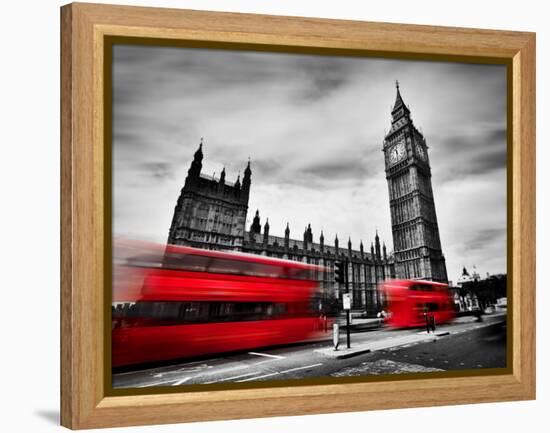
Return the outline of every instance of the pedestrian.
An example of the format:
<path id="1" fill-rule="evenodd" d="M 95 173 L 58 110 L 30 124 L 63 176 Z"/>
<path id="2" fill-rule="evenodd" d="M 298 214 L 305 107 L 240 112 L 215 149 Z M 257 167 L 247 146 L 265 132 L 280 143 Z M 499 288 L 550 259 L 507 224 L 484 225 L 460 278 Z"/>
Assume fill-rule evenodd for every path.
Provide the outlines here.
<path id="1" fill-rule="evenodd" d="M 387 316 L 385 311 L 383 309 L 377 313 L 377 318 L 379 319 L 378 324 L 379 326 L 383 326 L 382 325 L 384 321 Z"/>
<path id="2" fill-rule="evenodd" d="M 430 323 L 430 318 L 428 314 L 428 310 L 426 306 L 425 306 L 423 311 L 426 328 L 427 333 L 430 333 L 431 324 Z"/>

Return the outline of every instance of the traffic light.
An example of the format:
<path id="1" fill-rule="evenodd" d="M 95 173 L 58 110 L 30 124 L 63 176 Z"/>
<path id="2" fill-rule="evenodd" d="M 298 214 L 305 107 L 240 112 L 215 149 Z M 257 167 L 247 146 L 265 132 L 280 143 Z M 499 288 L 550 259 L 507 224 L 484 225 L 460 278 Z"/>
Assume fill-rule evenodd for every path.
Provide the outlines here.
<path id="1" fill-rule="evenodd" d="M 345 263 L 340 261 L 336 261 L 338 262 L 335 262 L 335 280 L 336 282 L 344 284 L 345 282 Z"/>

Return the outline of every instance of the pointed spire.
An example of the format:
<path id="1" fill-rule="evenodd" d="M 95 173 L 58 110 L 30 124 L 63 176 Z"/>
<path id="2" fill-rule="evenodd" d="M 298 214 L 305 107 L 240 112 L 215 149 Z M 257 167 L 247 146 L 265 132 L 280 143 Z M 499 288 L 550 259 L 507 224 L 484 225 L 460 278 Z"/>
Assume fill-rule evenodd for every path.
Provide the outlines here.
<path id="1" fill-rule="evenodd" d="M 351 237 L 349 237 L 348 242 L 348 249 L 350 249 L 351 251 L 352 246 Z"/>
<path id="2" fill-rule="evenodd" d="M 324 237 L 323 230 L 321 230 L 320 238 L 320 242 L 323 243 L 324 243 Z"/>
<path id="3" fill-rule="evenodd" d="M 308 223 L 307 232 L 307 238 L 309 243 L 313 243 L 313 236 L 312 232 L 311 225 L 312 224 Z"/>
<path id="4" fill-rule="evenodd" d="M 203 157 L 202 147 L 203 145 L 203 137 L 201 137 L 199 148 L 197 150 L 194 155 L 194 160 L 197 161 L 202 161 Z"/>
<path id="5" fill-rule="evenodd" d="M 290 233 L 289 224 L 288 221 L 286 226 L 285 233 L 284 245 L 287 250 L 289 247 L 289 239 Z"/>
<path id="6" fill-rule="evenodd" d="M 245 188 L 249 188 L 250 187 L 251 179 L 251 172 L 250 163 L 250 159 L 249 157 L 248 163 L 244 171 L 243 184 L 243 185 Z"/>
<path id="7" fill-rule="evenodd" d="M 264 245 L 266 245 L 268 244 L 269 234 L 269 223 L 267 218 L 266 221 L 264 225 L 263 241 Z"/>
<path id="8" fill-rule="evenodd" d="M 399 110 L 399 109 L 403 108 L 405 112 L 409 113 L 410 111 L 404 102 L 399 89 L 399 83 L 396 79 L 396 98 L 393 109 L 391 110 L 392 114 L 393 114 Z"/>
<path id="9" fill-rule="evenodd" d="M 338 251 L 339 245 L 338 235 L 336 233 L 335 238 L 335 242 L 334 240 L 335 247 Z"/>
<path id="10" fill-rule="evenodd" d="M 254 218 L 250 230 L 252 233 L 256 233 L 259 234 L 261 230 L 261 225 L 259 213 L 259 210 L 256 210 L 256 213 Z"/>
<path id="11" fill-rule="evenodd" d="M 392 111 L 394 111 L 404 105 L 405 105 L 399 90 L 399 83 L 396 79 L 396 99 Z"/>
<path id="12" fill-rule="evenodd" d="M 248 203 L 249 193 L 250 195 L 251 179 L 250 158 L 249 158 L 247 166 L 244 171 L 244 175 L 243 179 L 242 190 L 243 193 L 241 199 L 247 203 Z"/>
<path id="13" fill-rule="evenodd" d="M 188 170 L 188 174 L 185 181 L 185 187 L 189 188 L 193 188 L 198 186 L 201 172 L 202 168 L 202 158 L 203 160 L 202 146 L 203 142 L 201 137 L 201 141 L 199 147 L 194 154 L 194 157 Z"/>

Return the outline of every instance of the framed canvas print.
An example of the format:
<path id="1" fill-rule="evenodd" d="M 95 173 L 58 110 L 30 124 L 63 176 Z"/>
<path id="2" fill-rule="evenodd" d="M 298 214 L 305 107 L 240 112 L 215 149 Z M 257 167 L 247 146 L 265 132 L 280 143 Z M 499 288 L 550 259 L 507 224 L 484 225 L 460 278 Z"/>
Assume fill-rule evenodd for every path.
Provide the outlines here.
<path id="1" fill-rule="evenodd" d="M 335 412 L 527 399 L 535 399 L 535 80 L 535 35 L 527 33 L 72 3 L 62 8 L 62 123 L 61 127 L 62 251 L 62 425 L 83 428 Z"/>

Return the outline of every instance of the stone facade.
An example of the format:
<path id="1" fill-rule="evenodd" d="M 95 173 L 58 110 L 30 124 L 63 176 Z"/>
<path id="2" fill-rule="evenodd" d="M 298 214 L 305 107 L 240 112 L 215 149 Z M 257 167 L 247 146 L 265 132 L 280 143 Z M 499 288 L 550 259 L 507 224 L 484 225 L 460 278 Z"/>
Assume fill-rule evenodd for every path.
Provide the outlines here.
<path id="1" fill-rule="evenodd" d="M 387 254 L 386 246 L 381 244 L 377 233 L 371 246 L 370 253 L 365 251 L 362 241 L 358 250 L 353 249 L 351 239 L 348 239 L 347 246 L 340 247 L 337 235 L 333 245 L 327 245 L 322 230 L 318 242 L 313 242 L 313 234 L 311 226 L 306 227 L 301 240 L 291 239 L 290 234 L 290 228 L 287 223 L 284 237 L 269 235 L 269 223 L 266 219 L 262 232 L 257 228 L 261 227 L 259 211 L 257 211 L 249 231 L 245 234 L 245 247 L 242 251 L 323 266 L 328 270 L 320 276 L 320 287 L 326 298 L 341 298 L 341 294 L 345 292 L 345 288 L 336 283 L 334 273 L 335 262 L 348 260 L 349 289 L 351 296 L 353 309 L 371 316 L 379 312 L 385 302 L 383 294 L 379 292 L 379 282 L 390 278 L 395 278 L 393 258 Z"/>
<path id="2" fill-rule="evenodd" d="M 195 153 L 183 188 L 176 204 L 168 238 L 168 244 L 187 245 L 199 248 L 212 249 L 226 249 L 242 251 L 245 237 L 245 226 L 251 182 L 250 163 L 245 170 L 242 186 L 239 177 L 233 185 L 225 181 L 225 167 L 218 180 L 201 174 L 203 156 L 201 139 L 200 147 Z"/>

